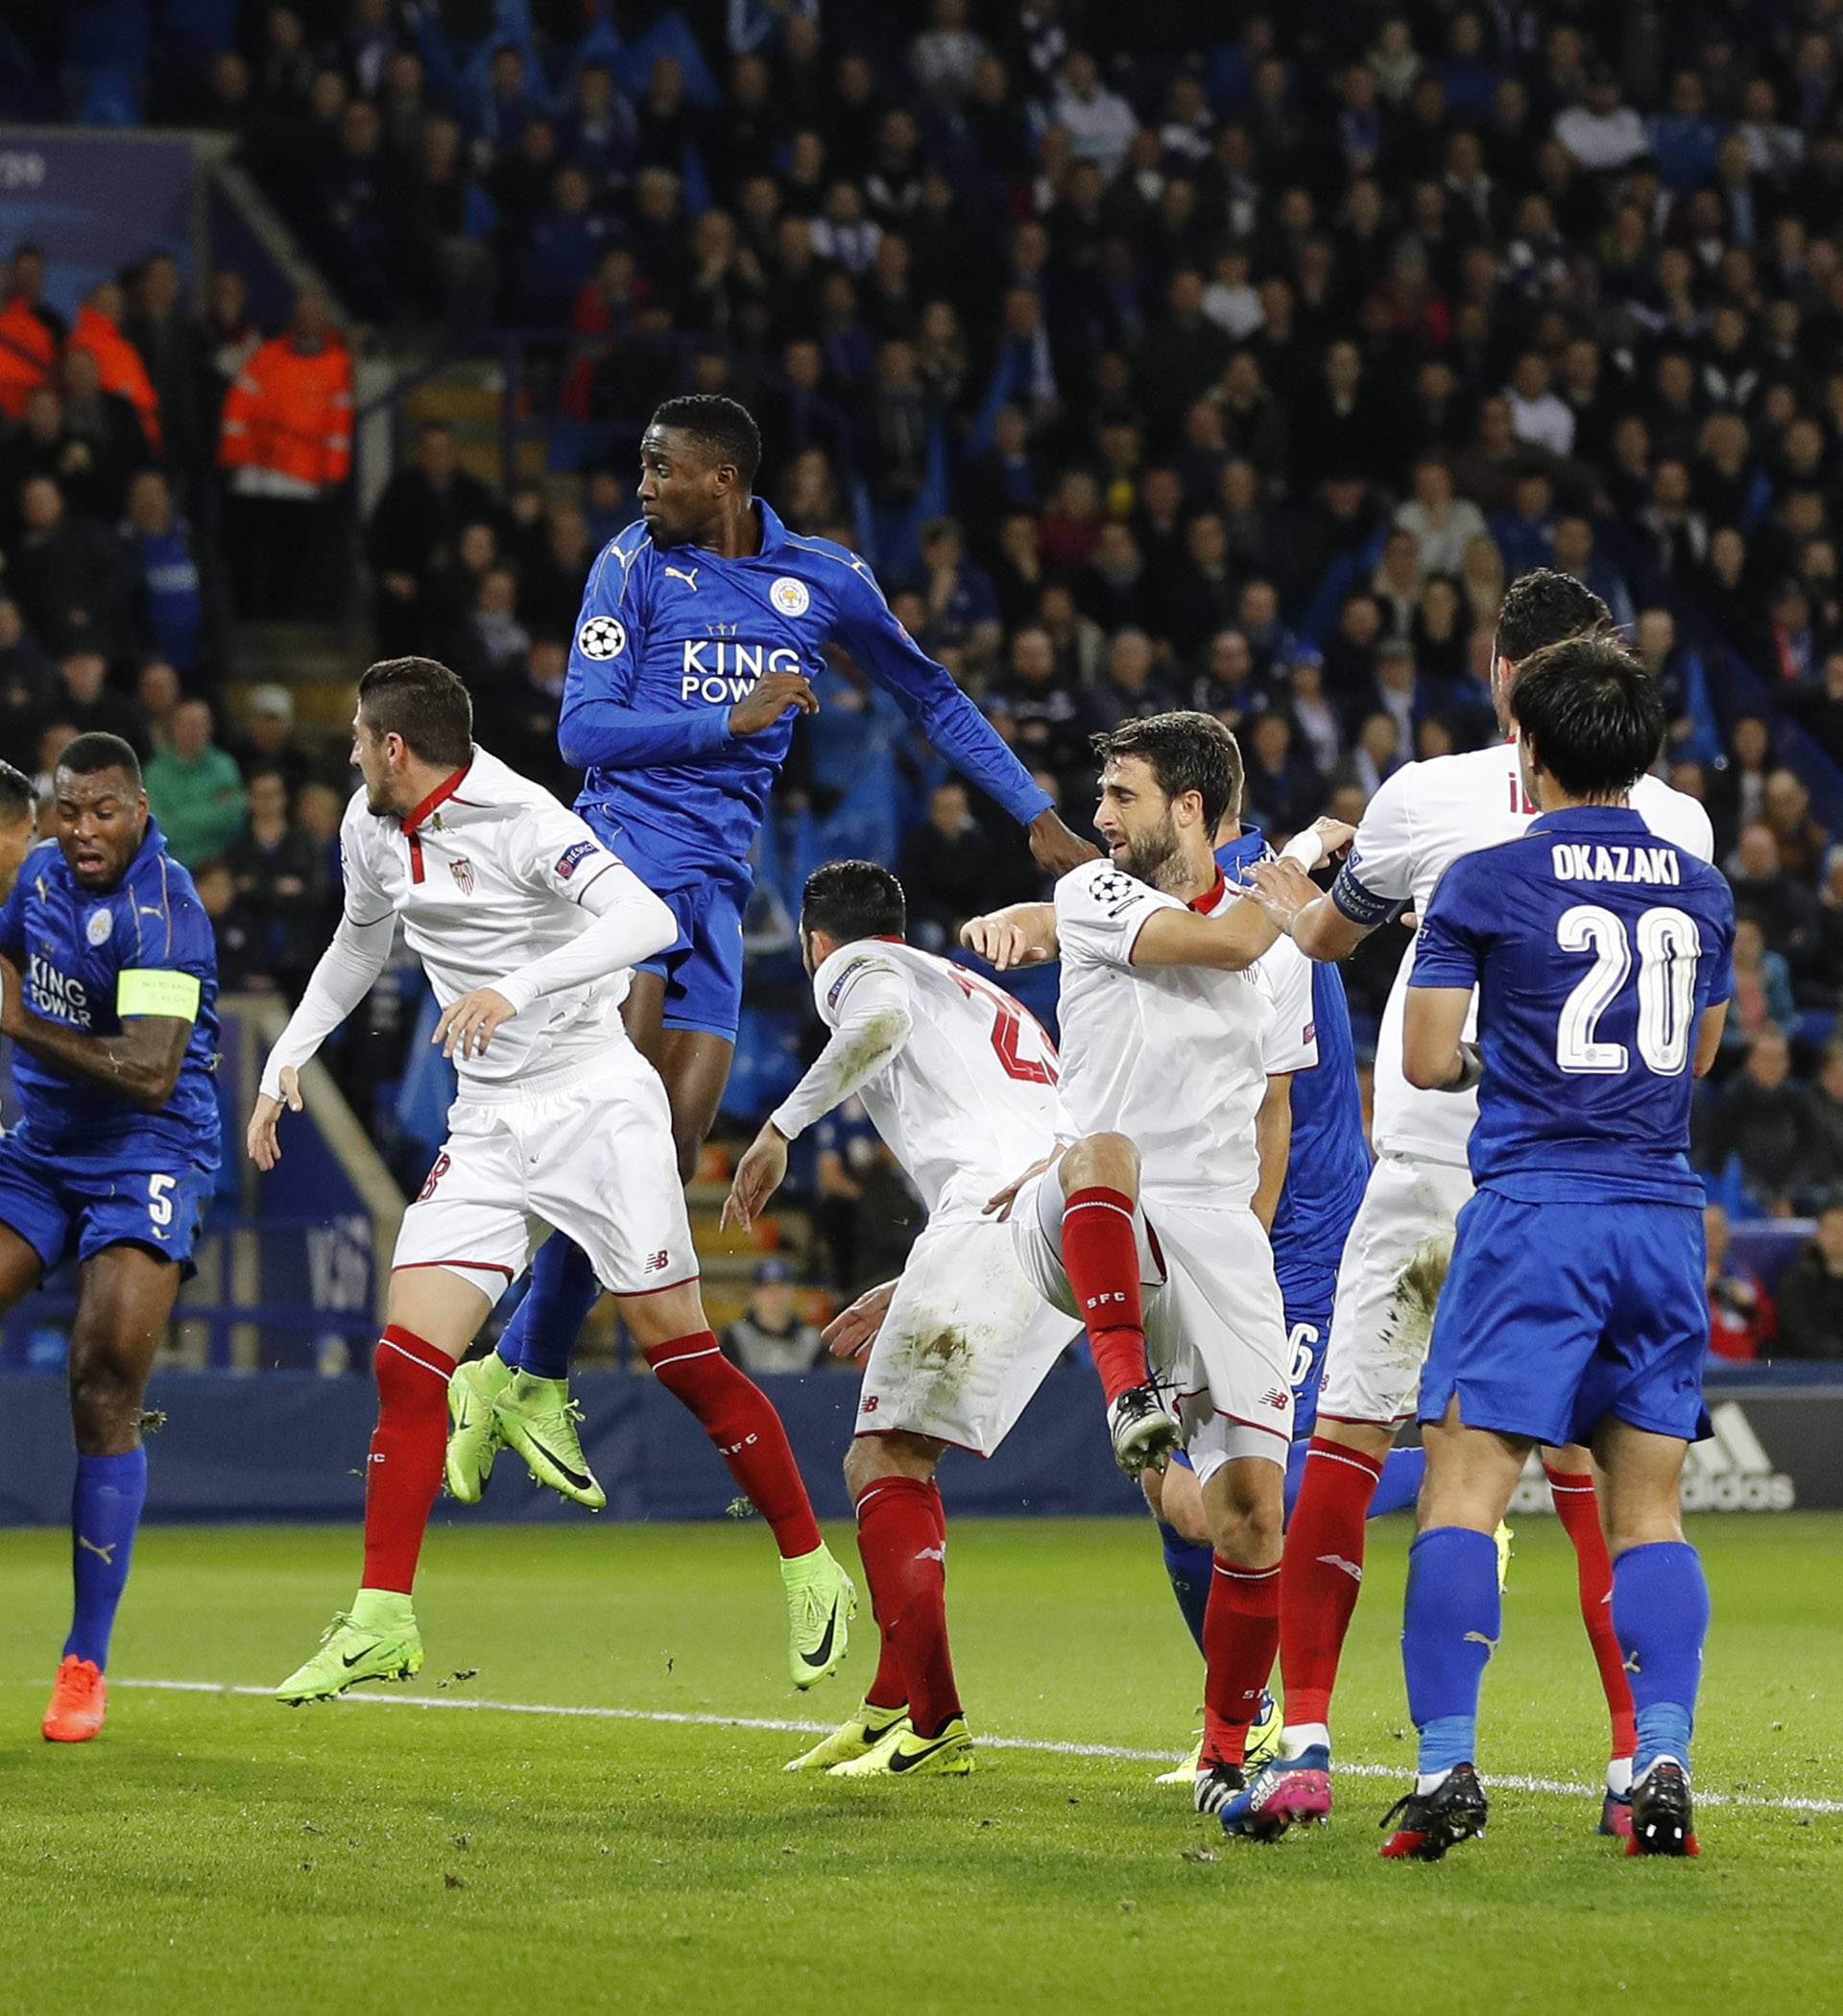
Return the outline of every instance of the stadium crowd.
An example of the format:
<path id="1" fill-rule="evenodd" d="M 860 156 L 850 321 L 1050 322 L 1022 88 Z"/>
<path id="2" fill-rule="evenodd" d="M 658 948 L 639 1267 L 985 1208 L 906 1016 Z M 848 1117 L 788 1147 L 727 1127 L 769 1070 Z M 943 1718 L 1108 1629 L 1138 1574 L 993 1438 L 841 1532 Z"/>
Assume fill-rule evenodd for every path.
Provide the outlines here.
<path id="1" fill-rule="evenodd" d="M 865 551 L 912 634 L 974 695 L 1079 826 L 1087 819 L 1092 730 L 1179 705 L 1217 713 L 1245 744 L 1251 817 L 1278 840 L 1327 808 L 1351 819 L 1396 766 L 1492 737 L 1489 641 L 1504 580 L 1539 564 L 1571 571 L 1601 593 L 1666 693 L 1668 780 L 1707 803 L 1742 916 L 1729 1053 L 1705 1102 L 1697 1152 L 1730 1217 L 1816 1213 L 1843 1190 L 1843 852 L 1828 829 L 1843 813 L 1843 12 L 1815 0 L 1736 25 L 1733 10 L 1515 5 L 1260 9 L 741 0 L 683 6 L 134 5 L 24 12 L 15 65 L 71 116 L 128 115 L 227 132 L 326 275 L 352 324 L 307 294 L 285 331 L 252 326 L 234 273 L 211 276 L 197 314 L 165 253 L 96 290 L 68 324 L 46 304 L 48 249 L 13 247 L 0 301 L 0 722 L 41 772 L 78 729 L 112 728 L 144 752 L 155 808 L 218 917 L 228 985 L 291 987 L 325 932 L 344 755 L 296 732 L 286 686 L 257 686 L 227 713 L 237 616 L 324 613 L 356 594 L 339 527 L 350 507 L 351 342 L 468 342 L 519 329 L 560 473 L 506 489 L 472 473 L 445 427 L 419 432 L 360 531 L 378 652 L 430 650 L 468 677 L 486 743 L 568 795 L 554 722 L 583 581 L 598 545 L 633 516 L 631 450 L 654 399 L 680 389 L 730 391 L 759 414 L 770 458 L 761 487 L 790 525 Z M 845 666 L 787 770 L 780 817 L 895 861 L 934 942 L 1033 871 L 1013 830 L 942 774 L 882 696 Z M 1781 1296 L 1777 1350 L 1843 1340 L 1843 1212 L 1830 1212 Z M 1771 1302 L 1723 1259 L 1712 1271 L 1721 1347 L 1744 1356 L 1772 1340 Z M 1374 1017 L 1399 951 L 1380 936 L 1352 973 L 1353 1006 Z M 158 49 L 121 27 L 159 12 Z"/>

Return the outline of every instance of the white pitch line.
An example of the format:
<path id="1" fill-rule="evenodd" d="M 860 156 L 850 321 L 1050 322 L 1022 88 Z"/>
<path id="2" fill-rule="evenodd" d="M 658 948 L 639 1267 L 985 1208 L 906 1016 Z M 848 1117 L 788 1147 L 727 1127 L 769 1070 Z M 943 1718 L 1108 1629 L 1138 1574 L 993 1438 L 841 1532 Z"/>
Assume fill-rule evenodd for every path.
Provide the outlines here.
<path id="1" fill-rule="evenodd" d="M 454 1695 L 411 1694 L 394 1692 L 371 1693 L 347 1692 L 329 1705 L 399 1707 L 751 1730 L 791 1734 L 826 1734 L 837 1725 L 809 1719 L 749 1716 L 681 1711 L 651 1711 L 612 1706 L 530 1703 Z M 975 1739 L 979 1747 L 1072 1757 L 1167 1764 L 1178 1761 L 1169 1751 L 1049 1740 L 981 1735 Z M 1824 1814 L 1843 1813 L 1843 1799 L 1738 1794 L 1698 1789 L 1696 1799 L 1704 1807 L 1746 1808 Z M 274 1699 L 269 1687 L 191 1680 L 123 1678 L 109 1682 L 114 1688 Z M 1524 1775 L 1490 1773 L 1484 1779 L 1489 1788 L 1578 1798 L 1599 1797 L 1604 1787 Z M 1338 1775 L 1394 1780 L 1406 1775 L 1406 1765 L 1339 1763 Z"/>

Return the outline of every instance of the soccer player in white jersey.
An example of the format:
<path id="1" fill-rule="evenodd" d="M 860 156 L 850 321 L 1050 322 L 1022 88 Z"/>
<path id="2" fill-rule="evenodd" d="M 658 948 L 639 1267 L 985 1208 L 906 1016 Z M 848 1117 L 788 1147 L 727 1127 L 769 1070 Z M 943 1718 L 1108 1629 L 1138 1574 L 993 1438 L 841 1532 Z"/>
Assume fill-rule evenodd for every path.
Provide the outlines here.
<path id="1" fill-rule="evenodd" d="M 1093 742 L 1103 765 L 1096 826 L 1110 857 L 1064 876 L 1050 904 L 1021 904 L 968 924 L 965 943 L 999 967 L 1061 955 L 1062 1134 L 1073 1142 L 1049 1168 L 1028 1170 L 1007 1198 L 1020 1260 L 1044 1299 L 1084 1320 L 1107 1400 L 1116 1456 L 1130 1472 L 1164 1459 L 1182 1437 L 1213 1423 L 1207 1444 L 1192 1443 L 1215 1558 L 1205 1620 L 1206 1731 L 1194 1789 L 1199 1811 L 1214 1811 L 1242 1785 L 1246 1739 L 1277 1649 L 1283 1483 L 1293 1405 L 1283 1311 L 1267 1237 L 1251 1206 L 1258 1179 L 1255 1117 L 1267 1090 L 1266 1051 L 1273 1008 L 1248 970 L 1275 940 L 1258 904 L 1231 897 L 1212 854 L 1213 834 L 1233 801 L 1235 778 L 1219 726 L 1206 715 L 1174 713 L 1128 723 Z"/>
<path id="2" fill-rule="evenodd" d="M 990 1455 L 1004 1439 L 1048 1370 L 1081 1332 L 1076 1321 L 1044 1304 L 1020 1269 L 1007 1228 L 986 1211 L 994 1193 L 1054 1148 L 1058 1063 L 1049 1036 L 1017 1001 L 975 972 L 906 944 L 902 887 L 884 867 L 846 860 L 817 869 L 804 887 L 800 930 L 817 1009 L 832 1032 L 825 1049 L 739 1162 L 724 1215 L 748 1225 L 785 1177 L 789 1142 L 854 1092 L 920 1193 L 929 1214 L 898 1279 L 862 1295 L 826 1332 L 837 1356 L 868 1357 L 845 1477 L 858 1514 L 858 1541 L 881 1639 L 880 1664 L 858 1710 L 835 1732 L 786 1766 L 854 1777 L 967 1773 L 974 1763 L 950 1656 L 945 1596 L 945 1518 L 934 1472 L 945 1446 Z"/>
<path id="3" fill-rule="evenodd" d="M 670 911 L 591 832 L 579 816 L 471 742 L 471 703 L 459 678 L 434 660 L 411 658 L 374 664 L 359 683 L 352 758 L 364 777 L 341 827 L 346 914 L 266 1065 L 247 1136 L 258 1167 L 275 1166 L 281 1109 L 299 1110 L 299 1072 L 377 980 L 400 919 L 443 1009 L 436 1032 L 461 1079 L 447 1140 L 401 1223 L 375 1369 L 381 1405 L 368 1461 L 363 1586 L 312 1656 L 275 1692 L 291 1704 L 329 1697 L 363 1680 L 413 1675 L 423 1657 L 409 1593 L 443 1468 L 449 1375 L 503 1291 L 527 1266 L 534 1220 L 581 1243 L 654 1366 L 718 1351 L 706 1320 L 662 1083 L 626 1038 L 618 1013 L 630 969 L 677 936 Z M 842 1659 L 853 1588 L 821 1543 L 802 1486 L 798 1505 L 768 1506 L 789 1576 L 795 1680 L 821 1678 Z M 812 1607 L 791 1602 L 796 1580 L 819 1591 Z M 783 1528 L 803 1543 L 790 1561 Z"/>
<path id="4" fill-rule="evenodd" d="M 1341 1264 L 1318 1428 L 1288 1532 L 1282 1579 L 1281 1662 L 1287 1717 L 1281 1757 L 1261 1773 L 1224 1823 L 1268 1836 L 1330 1810 L 1328 1708 L 1339 1656 L 1360 1586 L 1367 1507 L 1382 1462 L 1400 1426 L 1412 1413 L 1456 1214 L 1472 1193 L 1466 1148 L 1477 1112 L 1476 1095 L 1421 1092 L 1408 1086 L 1402 1068 L 1402 1004 L 1414 948 L 1410 939 L 1381 1023 L 1376 1068 L 1374 1140 L 1377 1159 Z M 1350 854 L 1328 895 L 1282 861 L 1250 871 L 1270 916 L 1315 960 L 1339 959 L 1409 907 L 1423 911 L 1452 860 L 1520 835 L 1538 810 L 1526 798 L 1514 739 L 1483 750 L 1409 764 L 1385 781 L 1367 808 Z M 1613 1735 L 1601 1831 L 1627 1831 L 1635 1716 L 1608 1605 L 1612 1578 L 1587 1450 L 1572 1447 L 1543 1452 L 1557 1509 L 1576 1549 L 1581 1606 L 1607 1696 Z M 1569 576 L 1542 569 L 1514 582 L 1503 602 L 1494 650 L 1494 691 L 1501 726 L 1517 665 L 1542 647 L 1610 627 L 1606 605 Z M 1634 788 L 1630 802 L 1657 833 L 1706 860 L 1713 853 L 1710 821 L 1700 804 L 1647 775 Z"/>

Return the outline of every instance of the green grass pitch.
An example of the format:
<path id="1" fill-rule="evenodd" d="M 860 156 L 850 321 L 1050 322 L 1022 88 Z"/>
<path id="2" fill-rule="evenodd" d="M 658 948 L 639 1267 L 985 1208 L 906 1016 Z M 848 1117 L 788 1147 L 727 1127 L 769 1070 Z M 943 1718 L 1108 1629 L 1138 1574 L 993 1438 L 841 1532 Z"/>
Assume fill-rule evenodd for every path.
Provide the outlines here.
<path id="1" fill-rule="evenodd" d="M 47 1746 L 36 1732 L 65 1616 L 64 1536 L 11 1533 L 0 1547 L 0 2005 L 43 2016 L 287 2016 L 546 2009 L 726 2016 L 1283 2006 L 1359 2010 L 1843 2010 L 1843 1518 L 1797 1515 L 1698 1521 L 1717 1604 L 1699 1734 L 1700 1861 L 1630 1863 L 1592 1833 L 1595 1798 L 1499 1787 L 1488 1836 L 1434 1868 L 1378 1861 L 1376 1817 L 1402 1786 L 1411 1752 L 1396 1645 L 1407 1522 L 1379 1524 L 1339 1697 L 1340 1757 L 1387 1773 L 1341 1778 L 1331 1827 L 1269 1849 L 1227 1842 L 1138 1759 L 987 1745 L 970 1780 L 851 1787 L 779 1771 L 800 1738 L 729 1718 L 833 1720 L 854 1702 L 874 1661 L 867 1603 L 845 1672 L 803 1698 L 786 1687 L 778 1578 L 761 1527 L 438 1527 L 425 1553 L 419 1607 L 429 1663 L 412 1687 L 367 1689 L 372 1702 L 293 1712 L 249 1695 L 143 1689 L 134 1680 L 272 1685 L 303 1655 L 353 1584 L 358 1536 L 349 1530 L 148 1530 L 116 1641 L 109 1728 L 88 1747 Z M 1200 1680 L 1145 1523 L 971 1522 L 951 1530 L 950 1595 L 961 1679 L 976 1735 L 1174 1754 L 1188 1740 Z M 1588 1784 L 1603 1763 L 1603 1712 L 1574 1607 L 1571 1554 L 1551 1520 L 1520 1530 L 1500 1648 L 1487 1681 L 1485 1775 Z M 626 1717 L 446 1708 L 468 1700 L 630 1711 Z"/>

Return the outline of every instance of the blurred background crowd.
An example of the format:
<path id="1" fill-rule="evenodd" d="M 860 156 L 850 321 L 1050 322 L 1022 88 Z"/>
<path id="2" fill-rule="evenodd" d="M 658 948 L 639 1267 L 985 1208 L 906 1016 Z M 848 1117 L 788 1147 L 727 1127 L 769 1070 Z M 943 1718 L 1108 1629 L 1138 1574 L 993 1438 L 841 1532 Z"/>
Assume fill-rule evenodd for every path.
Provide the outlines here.
<path id="1" fill-rule="evenodd" d="M 1326 809 L 1352 820 L 1396 766 L 1491 739 L 1490 642 L 1504 581 L 1537 564 L 1566 568 L 1600 592 L 1664 690 L 1672 721 L 1660 770 L 1708 805 L 1742 919 L 1727 1053 L 1701 1104 L 1697 1154 L 1711 1183 L 1713 1333 L 1728 1356 L 1843 1354 L 1843 3 L 1258 5 L 1074 0 L 17 0 L 0 23 L 0 109 L 14 119 L 163 126 L 225 135 L 315 270 L 282 326 L 258 326 L 238 271 L 188 274 L 166 248 L 66 301 L 57 243 L 0 245 L 0 746 L 40 773 L 76 731 L 110 728 L 143 751 L 154 808 L 218 921 L 227 987 L 292 992 L 323 943 L 338 900 L 335 833 L 348 778 L 336 721 L 289 677 L 251 677 L 246 642 L 262 625 L 347 623 L 374 652 L 432 651 L 468 677 L 484 743 L 569 796 L 553 725 L 582 585 L 597 547 L 632 517 L 636 439 L 655 401 L 678 390 L 727 391 L 752 406 L 767 442 L 760 489 L 790 524 L 865 552 L 901 615 L 1082 826 L 1091 805 L 1090 732 L 1177 705 L 1217 713 L 1243 740 L 1251 820 L 1277 841 Z M 763 844 L 735 1118 L 764 1111 L 806 1041 L 790 917 L 806 865 L 847 851 L 898 866 L 921 939 L 945 945 L 965 915 L 1035 886 L 1020 835 L 943 771 L 889 700 L 845 661 L 797 742 Z M 888 1163 L 848 1112 L 807 1173 L 841 1287 L 879 1265 Z M 416 1006 L 378 1006 L 354 1095 L 388 1134 Z M 385 467 L 354 477 L 355 369 L 372 359 L 397 373 Z M 1774 1295 L 1728 1248 L 1730 1220 L 1814 1218 Z M 1349 973 L 1366 1044 L 1401 945 L 1379 933 Z M 767 1333 L 781 1326 L 779 1280 L 760 1283 Z"/>

